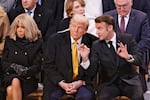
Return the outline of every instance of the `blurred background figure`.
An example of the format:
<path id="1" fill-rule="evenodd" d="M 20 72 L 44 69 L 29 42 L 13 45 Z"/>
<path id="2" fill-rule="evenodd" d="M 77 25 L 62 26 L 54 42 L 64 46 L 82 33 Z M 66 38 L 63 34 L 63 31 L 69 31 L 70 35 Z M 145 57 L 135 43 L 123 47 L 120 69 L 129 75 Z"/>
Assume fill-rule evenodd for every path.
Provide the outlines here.
<path id="1" fill-rule="evenodd" d="M 2 6 L 7 13 L 12 9 L 16 8 L 17 6 L 21 4 L 21 0 L 0 0 L 0 6 Z"/>
<path id="2" fill-rule="evenodd" d="M 7 35 L 10 28 L 10 24 L 7 14 L 0 5 L 0 58 L 2 55 L 2 53 L 4 45 L 6 35 Z"/>
<path id="3" fill-rule="evenodd" d="M 149 21 L 150 24 L 150 0 L 132 0 L 133 2 L 132 8 L 139 10 L 147 14 Z M 104 6 L 104 12 L 106 12 L 112 10 L 116 8 L 115 5 L 114 0 L 102 0 L 105 1 Z"/>
<path id="4" fill-rule="evenodd" d="M 10 100 L 22 100 L 24 97 L 25 96 L 30 93 L 37 89 L 38 83 L 36 77 L 35 79 L 36 74 L 40 71 L 42 56 L 42 37 L 41 33 L 36 24 L 32 18 L 26 14 L 22 14 L 18 16 L 17 16 L 11 25 L 11 26 L 8 38 L 7 36 L 6 38 L 3 55 L 2 56 L 2 68 L 4 72 L 4 87 L 6 88 L 7 98 L 5 99 Z"/>
<path id="5" fill-rule="evenodd" d="M 36 0 L 21 0 L 21 5 L 19 5 L 15 8 L 10 10 L 10 12 L 8 14 L 9 19 L 11 23 L 12 23 L 12 22 L 15 18 L 15 17 L 19 15 L 19 14 L 26 13 L 34 19 L 36 23 L 42 34 L 42 36 L 44 40 L 45 41 L 46 41 L 50 34 L 54 33 L 55 31 L 53 30 L 56 30 L 50 27 L 53 27 L 53 21 L 51 19 L 52 15 L 51 17 L 51 12 L 47 9 L 48 10 L 44 9 L 46 10 L 41 10 L 41 6 L 39 4 L 38 6 L 38 1 Z"/>
<path id="6" fill-rule="evenodd" d="M 69 25 L 70 21 L 73 16 L 73 15 L 78 14 L 85 15 L 85 4 L 84 0 L 67 0 L 65 4 L 65 12 L 67 16 L 63 19 L 61 20 L 57 29 L 58 33 L 65 32 L 63 31 L 68 31 L 69 29 Z"/>
<path id="7" fill-rule="evenodd" d="M 16 0 L 0 0 L 0 6 L 2 6 L 7 13 L 8 11 L 9 13 L 10 9 L 12 9 L 14 5 Z"/>
<path id="8" fill-rule="evenodd" d="M 7 35 L 10 28 L 10 25 L 9 20 L 7 14 L 4 10 L 3 7 L 0 6 L 0 100 L 5 100 L 4 94 L 4 90 L 2 82 L 3 76 L 2 68 L 1 63 L 1 59 L 3 51 L 5 40 L 6 35 Z"/>

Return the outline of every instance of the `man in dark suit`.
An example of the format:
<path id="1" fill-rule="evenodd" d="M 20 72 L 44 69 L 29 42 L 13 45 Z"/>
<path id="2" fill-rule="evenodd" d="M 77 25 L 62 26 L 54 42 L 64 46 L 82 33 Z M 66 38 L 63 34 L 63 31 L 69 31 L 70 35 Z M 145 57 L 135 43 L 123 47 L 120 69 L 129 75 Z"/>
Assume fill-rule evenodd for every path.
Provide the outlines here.
<path id="1" fill-rule="evenodd" d="M 50 32 L 53 31 L 51 32 L 56 33 L 58 25 L 60 21 L 61 19 L 62 21 L 64 10 L 64 1 L 66 0 L 42 0 L 43 2 L 42 6 L 41 7 L 42 11 L 48 10 L 50 13 L 50 19 L 53 23 L 52 24 L 54 25 L 50 25 Z"/>
<path id="2" fill-rule="evenodd" d="M 102 0 L 103 8 L 103 13 L 111 10 L 115 9 L 115 7 L 114 0 Z"/>
<path id="3" fill-rule="evenodd" d="M 133 2 L 132 8 L 139 10 L 146 13 L 148 17 L 149 21 L 150 24 L 150 0 L 132 0 Z M 116 8 L 115 5 L 114 0 L 103 0 L 103 12 L 108 12 L 106 11 L 114 10 Z"/>
<path id="4" fill-rule="evenodd" d="M 113 100 L 116 96 L 120 95 L 124 95 L 129 97 L 132 100 L 144 100 L 143 95 L 143 91 L 140 80 L 136 71 L 134 68 L 137 65 L 141 66 L 140 65 L 142 64 L 141 60 L 141 56 L 138 50 L 139 50 L 134 39 L 128 34 L 123 35 L 114 33 L 114 27 L 115 25 L 114 20 L 112 16 L 105 15 L 98 17 L 95 19 L 97 31 L 98 37 L 99 35 L 99 40 L 95 41 L 92 46 L 91 53 L 90 61 L 91 65 L 88 69 L 88 73 L 89 77 L 94 77 L 98 71 L 99 75 L 99 89 L 98 87 L 99 95 L 99 100 Z"/>
<path id="5" fill-rule="evenodd" d="M 121 33 L 121 20 L 124 16 L 124 32 L 122 33 L 128 33 L 132 35 L 135 39 L 138 44 L 138 48 L 139 47 L 141 52 L 143 56 L 143 58 L 144 66 L 143 64 L 141 69 L 140 67 L 140 72 L 143 77 L 143 78 L 141 77 L 143 81 L 143 88 L 145 92 L 147 89 L 144 77 L 147 72 L 148 68 L 149 57 L 150 41 L 150 28 L 147 15 L 144 13 L 138 10 L 132 9 L 132 0 L 115 0 L 116 10 L 114 10 L 104 13 L 113 16 L 115 20 L 115 30 L 117 33 Z"/>
<path id="6" fill-rule="evenodd" d="M 89 61 L 87 61 L 88 57 L 86 56 L 90 53 L 89 49 L 91 46 L 93 41 L 97 39 L 95 36 L 86 33 L 88 26 L 88 20 L 85 16 L 81 15 L 74 15 L 70 22 L 69 29 L 71 30 L 60 34 L 57 34 L 51 37 L 48 42 L 47 48 L 45 52 L 45 66 L 44 71 L 45 69 L 44 82 L 44 96 L 43 100 L 60 100 L 61 96 L 65 94 L 74 95 L 76 100 L 93 100 L 92 97 L 93 97 L 92 92 L 93 94 L 90 84 L 86 83 L 86 69 L 87 69 L 89 65 Z M 77 43 L 77 48 L 78 56 L 77 58 L 79 62 L 77 65 L 77 73 L 76 77 L 73 77 L 75 73 L 74 66 L 73 54 L 74 41 L 78 42 Z"/>
<path id="7" fill-rule="evenodd" d="M 14 9 L 13 9 L 8 13 L 8 17 L 9 17 L 11 23 L 13 21 L 15 17 L 22 13 L 28 13 L 29 10 L 30 12 L 30 14 L 29 15 L 34 18 L 35 21 L 38 26 L 39 29 L 41 30 L 44 41 L 47 41 L 49 36 L 56 32 L 56 22 L 58 23 L 57 21 L 61 20 L 61 17 L 62 15 L 57 14 L 56 7 L 57 7 L 59 2 L 58 1 L 60 0 L 51 0 L 53 2 L 50 2 L 50 0 L 47 0 L 43 3 L 42 7 L 42 9 L 40 5 L 38 5 L 37 0 L 21 0 L 22 4 L 23 5 L 19 5 Z M 47 7 L 47 3 L 53 4 L 51 7 L 50 5 L 51 9 L 47 8 L 43 8 L 46 7 Z"/>

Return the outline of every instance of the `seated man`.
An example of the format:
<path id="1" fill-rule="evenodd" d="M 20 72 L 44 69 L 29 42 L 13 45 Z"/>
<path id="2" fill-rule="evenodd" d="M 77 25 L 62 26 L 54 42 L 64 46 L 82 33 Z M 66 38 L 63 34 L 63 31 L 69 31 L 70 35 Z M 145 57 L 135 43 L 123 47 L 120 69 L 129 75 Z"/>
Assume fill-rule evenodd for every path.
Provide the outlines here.
<path id="1" fill-rule="evenodd" d="M 44 71 L 45 69 L 44 82 L 44 96 L 43 100 L 60 100 L 63 95 L 66 94 L 73 95 L 75 98 L 75 100 L 93 100 L 93 93 L 90 84 L 86 83 L 86 69 L 87 69 L 89 65 L 87 54 L 88 56 L 90 51 L 89 49 L 91 46 L 93 41 L 97 39 L 95 36 L 86 33 L 88 26 L 88 20 L 85 16 L 81 15 L 74 15 L 70 22 L 69 28 L 70 30 L 63 33 L 54 35 L 53 37 L 50 37 L 47 46 L 45 57 L 45 66 Z"/>
<path id="2" fill-rule="evenodd" d="M 134 67 L 138 65 L 139 67 L 142 63 L 141 59 L 141 55 L 138 50 L 139 50 L 135 41 L 129 34 L 123 34 L 125 35 L 120 34 L 116 34 L 114 31 L 114 25 L 115 25 L 113 17 L 106 15 L 102 15 L 104 16 L 97 17 L 95 20 L 96 24 L 97 34 L 99 36 L 99 40 L 95 41 L 93 44 L 91 51 L 90 63 L 91 63 L 90 67 L 88 69 L 88 73 L 89 77 L 93 78 L 96 74 L 98 71 L 99 75 L 99 89 L 98 87 L 99 95 L 99 100 L 113 100 L 116 96 L 123 95 L 128 97 L 132 100 L 144 100 L 143 95 L 143 91 L 142 87 L 141 82 L 136 71 Z"/>

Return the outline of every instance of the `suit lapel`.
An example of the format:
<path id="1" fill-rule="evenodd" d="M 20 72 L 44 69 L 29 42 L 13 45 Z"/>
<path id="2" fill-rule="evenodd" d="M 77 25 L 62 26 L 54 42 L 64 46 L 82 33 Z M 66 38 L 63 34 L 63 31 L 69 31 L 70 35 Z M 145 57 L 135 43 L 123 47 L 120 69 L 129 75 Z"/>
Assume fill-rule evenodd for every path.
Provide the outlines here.
<path id="1" fill-rule="evenodd" d="M 117 51 L 119 47 L 117 44 L 118 43 L 120 42 L 119 35 L 121 34 L 116 34 L 116 49 Z M 117 56 L 116 61 L 116 65 L 119 66 L 119 61 L 120 63 L 119 58 L 119 56 L 117 54 L 116 58 Z"/>
<path id="2" fill-rule="evenodd" d="M 128 24 L 127 23 L 126 33 L 131 32 L 129 31 L 134 29 L 134 26 L 137 26 L 133 24 L 135 24 L 136 21 L 134 20 L 136 20 L 135 15 L 132 9 L 131 11 Z M 133 33 L 128 33 L 131 34 Z"/>
<path id="3" fill-rule="evenodd" d="M 37 5 L 35 10 L 34 13 L 34 17 L 33 17 L 37 24 L 38 23 L 39 23 L 41 19 L 42 15 L 41 12 L 40 7 L 41 6 Z"/>
<path id="4" fill-rule="evenodd" d="M 109 59 L 110 57 L 110 62 L 112 62 L 112 64 L 116 64 L 116 62 L 114 58 L 110 49 L 105 41 L 102 42 L 104 43 L 99 45 L 101 45 L 103 50 L 102 50 L 104 54 L 104 56 L 108 57 Z"/>
<path id="5" fill-rule="evenodd" d="M 135 15 L 132 9 L 131 12 L 128 23 L 126 28 L 125 33 L 128 33 L 128 30 L 133 30 L 134 29 L 133 26 L 134 28 L 133 24 L 134 25 L 136 21 L 135 20 Z M 116 30 L 117 33 L 121 33 L 119 26 L 118 17 L 117 11 L 116 10 L 114 16 L 115 20 Z M 132 34 L 131 32 L 130 34 Z M 136 25 L 135 24 L 135 26 L 136 26 Z M 132 27 L 131 28 L 131 26 L 132 26 Z"/>
<path id="6" fill-rule="evenodd" d="M 118 15 L 116 11 L 115 12 L 114 16 L 115 20 L 116 30 L 116 32 L 121 33 L 118 20 Z"/>
<path id="7" fill-rule="evenodd" d="M 64 51 L 64 59 L 66 59 L 66 62 L 68 63 L 69 69 L 71 65 L 71 69 L 72 67 L 72 61 L 71 48 L 71 41 L 69 32 L 67 32 L 64 37 L 64 45 L 63 43 L 64 48 L 63 53 Z"/>

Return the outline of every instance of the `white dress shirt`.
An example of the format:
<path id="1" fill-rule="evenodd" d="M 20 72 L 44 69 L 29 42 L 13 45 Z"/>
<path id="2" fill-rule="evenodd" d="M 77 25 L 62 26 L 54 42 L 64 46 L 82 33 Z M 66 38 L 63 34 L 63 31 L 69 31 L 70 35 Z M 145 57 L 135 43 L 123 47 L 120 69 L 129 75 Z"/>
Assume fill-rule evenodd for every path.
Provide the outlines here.
<path id="1" fill-rule="evenodd" d="M 110 46 L 111 45 L 107 43 L 110 41 L 112 41 L 112 44 L 116 52 L 117 49 L 116 44 L 116 33 L 114 33 L 114 35 L 110 40 L 106 40 L 106 42 L 109 48 Z"/>
<path id="2" fill-rule="evenodd" d="M 89 60 L 85 62 L 81 62 L 80 65 L 85 69 L 87 69 L 89 67 L 90 63 L 90 61 Z M 78 40 L 77 41 L 77 48 L 80 46 L 81 45 L 82 37 Z M 73 44 L 75 40 L 71 37 L 71 47 L 73 47 Z M 78 49 L 77 50 L 78 54 L 78 59 L 80 63 L 80 57 L 81 57 L 79 52 Z"/>
<path id="3" fill-rule="evenodd" d="M 30 16 L 33 18 L 35 9 L 36 8 L 36 4 L 32 10 L 30 10 L 31 12 Z M 24 9 L 27 14 L 28 10 L 26 9 Z"/>
<path id="4" fill-rule="evenodd" d="M 126 30 L 129 19 L 129 17 L 130 13 L 128 13 L 125 17 L 124 15 L 125 25 L 124 30 Z M 121 15 L 118 15 L 118 19 L 119 27 L 121 26 Z"/>

